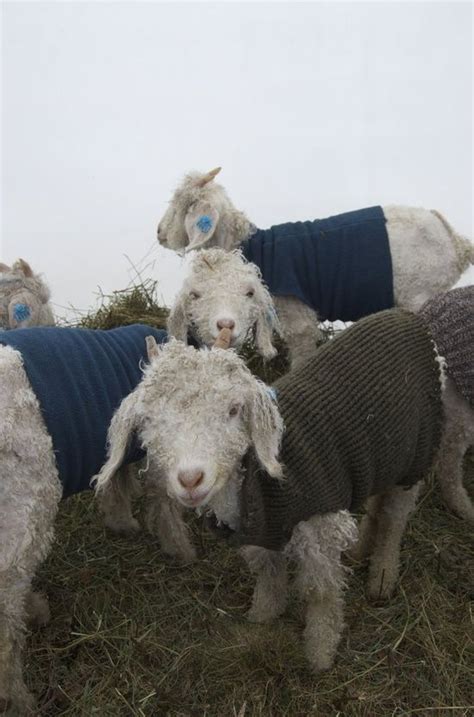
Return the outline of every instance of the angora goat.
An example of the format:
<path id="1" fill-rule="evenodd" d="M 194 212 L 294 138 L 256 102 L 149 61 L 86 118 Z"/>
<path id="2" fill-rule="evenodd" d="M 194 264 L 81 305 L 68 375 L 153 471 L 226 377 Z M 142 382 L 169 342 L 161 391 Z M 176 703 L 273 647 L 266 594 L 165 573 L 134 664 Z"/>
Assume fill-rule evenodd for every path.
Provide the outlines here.
<path id="1" fill-rule="evenodd" d="M 305 642 L 307 657 L 316 671 L 332 665 L 343 626 L 343 593 L 346 571 L 341 562 L 341 553 L 356 545 L 357 525 L 349 513 L 374 495 L 369 519 L 364 522 L 358 554 L 372 550 L 368 590 L 371 597 L 388 597 L 396 585 L 401 540 L 408 516 L 415 506 L 419 483 L 432 466 L 442 433 L 442 364 L 427 323 L 412 313 L 396 309 L 363 319 L 317 351 L 312 359 L 277 382 L 278 407 L 268 387 L 254 377 L 233 351 L 217 349 L 199 351 L 174 341 L 160 349 L 148 339 L 149 364 L 140 385 L 115 414 L 109 433 L 109 458 L 96 479 L 99 492 L 107 486 L 125 453 L 132 433 L 136 432 L 157 472 L 165 479 L 169 495 L 183 505 L 213 515 L 219 531 L 230 534 L 233 542 L 245 546 L 242 551 L 257 579 L 249 619 L 261 622 L 281 614 L 286 606 L 286 557 L 294 557 L 298 564 L 297 586 L 307 603 Z M 457 449 L 474 440 L 474 415 L 471 404 L 457 392 L 454 374 L 444 389 L 443 403 L 448 423 L 458 427 L 450 432 L 445 470 L 457 470 Z M 472 355 L 473 331 L 455 340 L 468 341 Z M 472 314 L 462 316 L 465 324 L 474 322 Z"/>
<path id="2" fill-rule="evenodd" d="M 24 714 L 30 708 L 32 701 L 23 681 L 21 659 L 27 619 L 43 621 L 48 619 L 48 606 L 45 598 L 31 591 L 31 582 L 38 566 L 45 558 L 51 546 L 54 520 L 61 498 L 89 487 L 90 478 L 99 470 L 106 457 L 106 435 L 114 410 L 138 383 L 142 375 L 140 363 L 145 351 L 145 336 L 151 333 L 161 342 L 166 335 L 147 326 L 132 326 L 110 331 L 93 331 L 63 328 L 32 328 L 0 332 L 0 700 L 0 713 Z M 177 512 L 179 506 L 169 504 L 164 493 L 160 501 L 163 548 L 186 559 L 193 556 L 193 550 Z M 116 522 L 121 518 L 123 527 L 135 528 L 129 502 L 122 497 L 123 478 L 117 477 L 112 492 L 108 491 L 110 509 Z M 129 460 L 135 460 L 142 455 L 136 451 L 130 453 Z M 122 460 L 114 468 L 121 468 Z"/>
<path id="3" fill-rule="evenodd" d="M 158 239 L 162 245 L 178 252 L 205 247 L 217 246 L 229 251 L 241 247 L 247 259 L 258 265 L 264 281 L 273 295 L 284 338 L 288 344 L 292 361 L 304 361 L 312 352 L 317 341 L 319 319 L 353 321 L 363 316 L 395 305 L 416 311 L 432 296 L 450 288 L 474 259 L 474 246 L 455 232 L 442 215 L 435 211 L 401 206 L 372 207 L 317 221 L 295 222 L 274 226 L 268 230 L 257 230 L 244 213 L 235 208 L 223 187 L 213 180 L 219 169 L 206 174 L 189 173 L 176 191 L 158 227 Z"/>
<path id="4" fill-rule="evenodd" d="M 183 341 L 190 332 L 198 342 L 211 347 L 221 329 L 227 327 L 230 332 L 230 346 L 239 349 L 254 324 L 256 349 L 266 358 L 273 357 L 275 350 L 272 344 L 272 330 L 279 331 L 279 326 L 269 293 L 259 280 L 257 268 L 245 261 L 239 251 L 229 252 L 217 248 L 198 252 L 193 259 L 189 274 L 185 281 L 171 310 L 168 324 L 169 334 Z M 458 467 L 454 472 L 452 459 L 448 459 L 452 469 L 439 468 L 439 479 L 446 504 L 459 516 L 474 522 L 474 508 L 462 484 L 462 459 L 469 443 L 469 437 L 465 435 L 465 447 L 461 447 L 458 435 L 454 436 L 454 450 L 458 452 Z M 458 421 L 454 421 L 452 428 L 447 433 L 458 431 Z M 473 290 L 469 288 L 460 293 L 467 296 Z M 458 410 L 466 410 L 463 401 Z M 474 294 L 471 301 L 474 307 Z"/>
<path id="5" fill-rule="evenodd" d="M 244 259 L 240 252 L 226 252 L 221 249 L 215 248 L 198 252 L 193 259 L 189 275 L 185 280 L 172 308 L 168 321 L 168 330 L 172 337 L 185 341 L 189 333 L 201 344 L 212 346 L 221 328 L 229 328 L 231 335 L 231 347 L 240 348 L 250 333 L 254 328 L 256 349 L 265 358 L 272 358 L 276 352 L 272 344 L 272 331 L 279 332 L 279 325 L 271 296 L 261 281 L 257 267 Z"/>
<path id="6" fill-rule="evenodd" d="M 49 303 L 50 295 L 49 289 L 39 275 L 33 273 L 32 269 L 26 261 L 20 259 L 10 267 L 0 262 L 0 329 L 9 329 L 22 328 L 30 326 L 49 326 L 54 324 L 54 317 Z"/>

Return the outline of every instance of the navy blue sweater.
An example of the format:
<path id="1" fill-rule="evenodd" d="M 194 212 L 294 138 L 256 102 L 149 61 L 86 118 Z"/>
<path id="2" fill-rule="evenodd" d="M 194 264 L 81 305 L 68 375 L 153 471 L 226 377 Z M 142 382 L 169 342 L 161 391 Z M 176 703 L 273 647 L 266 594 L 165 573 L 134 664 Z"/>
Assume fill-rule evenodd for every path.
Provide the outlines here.
<path id="1" fill-rule="evenodd" d="M 65 497 L 88 488 L 92 476 L 98 473 L 106 459 L 107 430 L 113 415 L 123 399 L 138 385 L 142 376 L 140 362 L 146 359 L 145 337 L 152 334 L 159 344 L 166 340 L 166 332 L 144 325 L 137 324 L 107 331 L 52 327 L 19 329 L 0 332 L 0 342 L 21 352 L 26 373 L 39 402 L 47 429 L 52 439 L 56 462 Z M 130 451 L 127 462 L 139 459 L 141 455 L 136 447 Z"/>
<path id="2" fill-rule="evenodd" d="M 295 296 L 316 311 L 321 320 L 332 320 L 354 321 L 364 316 L 394 307 L 391 257 L 384 213 L 381 207 L 377 206 L 319 220 L 280 224 L 265 230 L 258 230 L 244 241 L 241 248 L 245 257 L 260 268 L 263 278 L 273 296 Z"/>

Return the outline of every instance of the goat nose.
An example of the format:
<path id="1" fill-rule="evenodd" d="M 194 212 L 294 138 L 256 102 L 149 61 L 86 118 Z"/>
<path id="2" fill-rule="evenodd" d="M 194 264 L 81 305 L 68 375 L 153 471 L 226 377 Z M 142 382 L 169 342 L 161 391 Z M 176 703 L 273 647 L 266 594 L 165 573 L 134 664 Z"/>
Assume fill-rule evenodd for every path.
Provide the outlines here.
<path id="1" fill-rule="evenodd" d="M 217 320 L 217 326 L 219 330 L 226 328 L 233 330 L 235 326 L 235 324 L 234 320 L 230 319 L 221 319 Z"/>
<path id="2" fill-rule="evenodd" d="M 204 478 L 204 472 L 199 470 L 187 470 L 178 472 L 178 481 L 183 487 L 187 489 L 191 489 L 195 488 L 200 485 Z"/>

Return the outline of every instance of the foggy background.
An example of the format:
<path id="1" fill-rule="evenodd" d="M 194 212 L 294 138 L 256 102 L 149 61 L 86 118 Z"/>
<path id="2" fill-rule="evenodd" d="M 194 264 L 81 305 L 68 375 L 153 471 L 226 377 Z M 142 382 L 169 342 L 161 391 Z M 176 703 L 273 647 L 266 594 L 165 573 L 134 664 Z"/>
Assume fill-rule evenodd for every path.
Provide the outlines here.
<path id="1" fill-rule="evenodd" d="M 0 259 L 9 263 L 21 255 L 46 276 L 52 290 L 55 312 L 64 316 L 71 305 L 82 310 L 95 305 L 98 286 L 105 292 L 126 287 L 135 274 L 125 256 L 146 276 L 157 278 L 161 296 L 169 304 L 182 282 L 184 261 L 156 244 L 156 226 L 179 179 L 189 169 L 207 170 L 222 164 L 221 180 L 235 203 L 261 228 L 284 221 L 311 219 L 375 204 L 398 203 L 439 209 L 458 230 L 472 237 L 472 7 L 470 3 L 114 3 L 6 3 L 2 7 L 2 211 Z"/>

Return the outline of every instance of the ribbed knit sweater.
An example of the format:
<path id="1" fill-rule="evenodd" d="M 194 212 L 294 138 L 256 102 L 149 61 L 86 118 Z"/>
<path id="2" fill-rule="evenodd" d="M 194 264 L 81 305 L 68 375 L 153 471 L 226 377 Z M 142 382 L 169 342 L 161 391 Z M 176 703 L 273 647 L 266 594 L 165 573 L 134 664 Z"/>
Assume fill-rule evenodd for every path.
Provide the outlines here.
<path id="1" fill-rule="evenodd" d="M 474 407 L 474 286 L 468 286 L 449 291 L 434 298 L 427 302 L 420 312 L 420 317 L 426 322 L 435 341 L 439 354 L 446 360 L 447 373 L 462 396 Z"/>
<path id="2" fill-rule="evenodd" d="M 367 208 L 312 221 L 283 223 L 265 230 L 257 229 L 242 243 L 241 248 L 246 259 L 259 267 L 263 278 L 273 296 L 292 296 L 303 302 L 316 311 L 320 319 L 351 321 L 394 306 L 392 264 L 385 216 L 381 206 Z"/>
<path id="3" fill-rule="evenodd" d="M 152 334 L 158 343 L 166 342 L 166 332 L 144 325 L 136 324 L 107 331 L 72 328 L 38 327 L 0 331 L 0 343 L 20 351 L 28 379 L 39 402 L 43 418 L 52 441 L 58 471 L 65 497 L 89 488 L 91 477 L 98 473 L 106 459 L 107 432 L 113 415 L 123 399 L 136 388 L 142 377 L 141 362 L 146 360 L 145 337 Z M 125 462 L 133 462 L 143 456 L 136 445 L 132 445 Z"/>
<path id="4" fill-rule="evenodd" d="M 411 486 L 425 476 L 431 467 L 440 438 L 442 414 L 441 408 L 439 369 L 431 336 L 418 316 L 395 308 L 369 317 L 355 324 L 317 351 L 312 359 L 276 382 L 279 407 L 285 423 L 281 454 L 284 470 L 284 480 L 273 479 L 259 468 L 253 453 L 248 454 L 247 467 L 241 490 L 241 528 L 229 539 L 236 544 L 252 544 L 279 550 L 289 539 L 296 524 L 314 515 L 347 509 L 352 511 L 360 507 L 368 497 L 396 485 Z"/>

